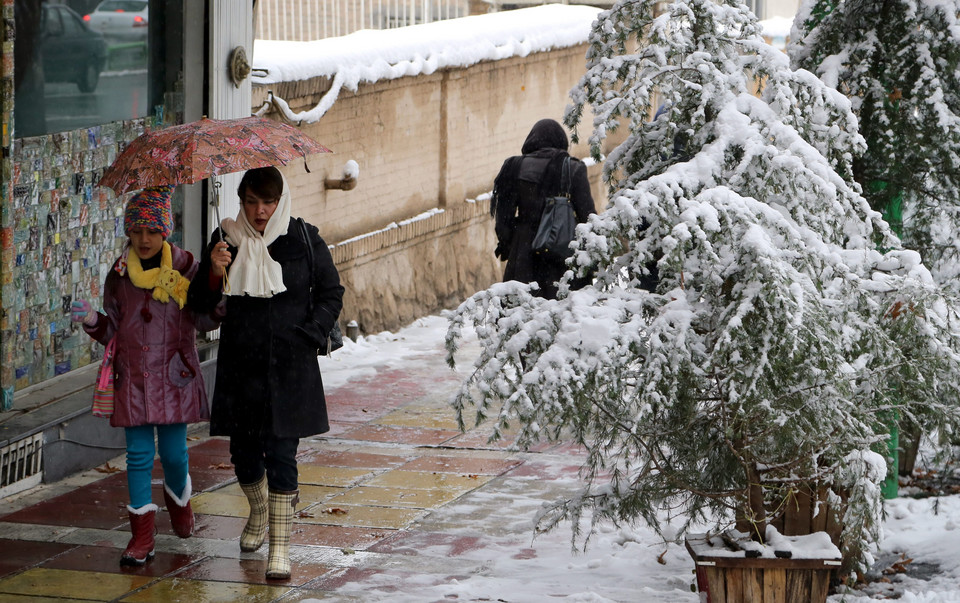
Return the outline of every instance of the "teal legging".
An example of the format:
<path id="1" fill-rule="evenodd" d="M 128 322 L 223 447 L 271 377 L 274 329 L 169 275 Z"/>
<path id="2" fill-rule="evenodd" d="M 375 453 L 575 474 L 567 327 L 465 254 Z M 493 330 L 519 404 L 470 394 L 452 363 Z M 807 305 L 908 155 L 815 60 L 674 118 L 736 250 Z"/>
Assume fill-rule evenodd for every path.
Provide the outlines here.
<path id="1" fill-rule="evenodd" d="M 131 508 L 138 509 L 152 502 L 151 488 L 152 472 L 155 452 L 159 452 L 165 483 L 177 497 L 181 496 L 185 487 L 189 468 L 188 454 L 186 443 L 186 423 L 165 425 L 147 425 L 125 428 L 128 490 Z M 157 436 L 157 448 L 154 447 L 154 428 Z"/>

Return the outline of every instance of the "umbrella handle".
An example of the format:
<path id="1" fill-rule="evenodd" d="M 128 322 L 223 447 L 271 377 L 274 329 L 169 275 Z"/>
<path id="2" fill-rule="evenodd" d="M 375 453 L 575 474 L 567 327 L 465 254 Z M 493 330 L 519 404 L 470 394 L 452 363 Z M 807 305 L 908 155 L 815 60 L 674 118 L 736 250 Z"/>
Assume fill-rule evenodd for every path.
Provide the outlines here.
<path id="1" fill-rule="evenodd" d="M 214 208 L 220 242 L 223 242 L 223 234 L 221 226 L 219 190 L 222 184 L 218 181 L 214 180 L 212 198 L 211 204 L 212 204 Z"/>
<path id="2" fill-rule="evenodd" d="M 224 240 L 222 227 L 220 226 L 221 222 L 219 203 L 219 191 L 221 187 L 221 182 L 214 180 L 212 194 L 211 204 L 213 205 L 217 222 L 217 226 L 219 241 L 223 242 Z M 227 272 L 224 268 L 223 281 L 223 292 L 226 293 L 230 291 L 230 285 L 227 276 Z"/>

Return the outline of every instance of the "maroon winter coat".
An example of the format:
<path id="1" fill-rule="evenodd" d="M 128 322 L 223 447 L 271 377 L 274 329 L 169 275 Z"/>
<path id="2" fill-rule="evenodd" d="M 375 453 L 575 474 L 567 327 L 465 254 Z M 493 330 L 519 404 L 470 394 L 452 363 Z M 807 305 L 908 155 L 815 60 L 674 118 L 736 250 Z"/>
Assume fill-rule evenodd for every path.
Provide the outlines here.
<path id="1" fill-rule="evenodd" d="M 95 339 L 106 345 L 113 336 L 118 337 L 114 361 L 115 408 L 109 424 L 115 427 L 201 422 L 209 419 L 209 409 L 196 346 L 198 316 L 186 306 L 181 310 L 174 299 L 165 304 L 153 299 L 151 290 L 134 287 L 128 276 L 117 273 L 115 263 L 105 280 L 103 299 L 104 314 L 100 313 L 95 327 L 84 326 L 85 331 Z M 190 253 L 171 244 L 172 268 L 188 279 L 194 278 L 199 264 Z M 207 317 L 200 316 L 200 322 L 207 322 Z"/>

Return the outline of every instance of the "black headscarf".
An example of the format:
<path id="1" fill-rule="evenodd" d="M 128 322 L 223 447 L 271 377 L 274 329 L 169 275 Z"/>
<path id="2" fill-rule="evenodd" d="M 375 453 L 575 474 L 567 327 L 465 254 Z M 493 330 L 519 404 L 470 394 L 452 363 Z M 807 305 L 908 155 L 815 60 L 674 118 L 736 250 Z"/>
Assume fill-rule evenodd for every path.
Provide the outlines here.
<path id="1" fill-rule="evenodd" d="M 544 148 L 553 148 L 563 150 L 567 150 L 569 146 L 567 135 L 563 128 L 556 120 L 549 119 L 543 119 L 535 123 L 522 146 L 521 153 L 525 155 Z"/>

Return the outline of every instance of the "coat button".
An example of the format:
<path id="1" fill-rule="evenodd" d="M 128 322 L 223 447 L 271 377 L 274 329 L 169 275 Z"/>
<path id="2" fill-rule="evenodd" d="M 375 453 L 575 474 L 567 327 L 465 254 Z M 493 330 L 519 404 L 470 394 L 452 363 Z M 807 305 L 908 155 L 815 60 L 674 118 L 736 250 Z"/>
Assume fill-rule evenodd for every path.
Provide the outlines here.
<path id="1" fill-rule="evenodd" d="M 189 373 L 186 371 L 181 371 L 180 376 L 185 378 L 189 376 Z"/>
<path id="2" fill-rule="evenodd" d="M 143 351 L 147 351 L 149 350 L 149 346 L 143 346 L 142 349 Z"/>
<path id="3" fill-rule="evenodd" d="M 143 375 L 145 378 L 149 376 L 149 373 L 147 372 L 143 372 Z"/>

